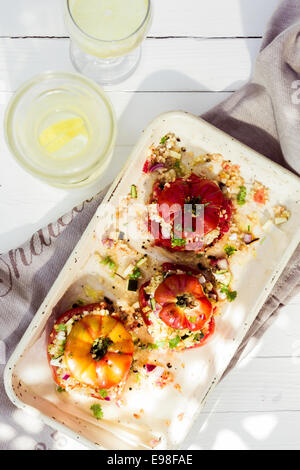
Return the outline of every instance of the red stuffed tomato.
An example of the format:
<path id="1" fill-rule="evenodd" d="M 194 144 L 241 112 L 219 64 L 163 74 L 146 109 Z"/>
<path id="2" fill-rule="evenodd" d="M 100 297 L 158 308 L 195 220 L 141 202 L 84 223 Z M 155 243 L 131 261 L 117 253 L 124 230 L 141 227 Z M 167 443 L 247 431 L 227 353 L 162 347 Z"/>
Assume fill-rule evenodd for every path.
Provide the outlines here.
<path id="1" fill-rule="evenodd" d="M 173 251 L 184 251 L 189 250 L 198 251 L 202 251 L 208 246 L 214 243 L 224 235 L 229 229 L 232 212 L 231 206 L 231 201 L 225 197 L 217 184 L 212 181 L 202 177 L 193 174 L 186 178 L 178 178 L 173 182 L 163 185 L 159 183 L 154 184 L 150 203 L 157 203 L 158 214 L 163 222 L 169 224 L 169 232 L 172 236 L 166 236 L 162 229 L 162 223 L 157 220 L 149 220 L 149 230 L 153 235 L 155 240 L 155 244 Z M 198 213 L 197 205 L 203 205 L 203 215 Z"/>
<path id="2" fill-rule="evenodd" d="M 169 263 L 162 264 L 162 272 L 155 275 L 140 288 L 139 295 L 140 306 L 143 318 L 149 332 L 152 336 L 155 344 L 164 349 L 181 350 L 203 346 L 215 331 L 214 308 L 210 300 L 206 295 L 199 280 L 200 275 L 203 281 L 203 274 L 196 269 L 184 265 Z"/>
<path id="3" fill-rule="evenodd" d="M 185 329 L 192 331 L 198 331 L 202 329 L 212 315 L 212 305 L 204 293 L 202 286 L 197 277 L 187 274 L 175 274 L 166 278 L 155 291 L 154 297 L 157 303 L 162 307 L 159 313 L 159 318 L 169 327 L 180 330 Z"/>
<path id="4" fill-rule="evenodd" d="M 124 384 L 126 380 L 131 366 L 134 347 L 131 336 L 120 321 L 112 316 L 107 310 L 110 306 L 103 302 L 72 309 L 61 316 L 57 321 L 49 337 L 48 350 L 48 358 L 56 383 L 65 390 L 71 390 L 84 391 L 97 398 L 106 398 L 108 393 L 112 396 L 116 395 Z"/>

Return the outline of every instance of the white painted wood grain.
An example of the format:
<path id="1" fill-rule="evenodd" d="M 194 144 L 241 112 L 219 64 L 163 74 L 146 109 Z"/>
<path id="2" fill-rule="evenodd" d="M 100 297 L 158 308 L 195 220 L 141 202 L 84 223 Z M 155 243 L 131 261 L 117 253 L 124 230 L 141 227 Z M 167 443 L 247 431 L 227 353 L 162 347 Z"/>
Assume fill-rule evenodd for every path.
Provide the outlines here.
<path id="1" fill-rule="evenodd" d="M 236 413 L 214 413 L 208 416 L 202 415 L 193 428 L 193 429 L 185 443 L 184 449 L 213 450 L 288 450 L 299 450 L 300 446 L 300 414 L 298 410 L 284 412 Z"/>
<path id="2" fill-rule="evenodd" d="M 275 358 L 268 357 L 264 358 L 254 358 L 246 360 L 232 371 L 216 387 L 214 391 L 209 398 L 204 411 L 217 413 L 234 412 L 289 411 L 300 409 L 300 379 L 299 372 L 300 357 L 297 361 L 290 358 Z"/>
<path id="3" fill-rule="evenodd" d="M 223 91 L 236 90 L 249 79 L 254 61 L 261 43 L 261 39 L 209 39 L 178 38 L 174 39 L 147 39 L 144 44 L 142 59 L 137 71 L 125 81 L 118 85 L 106 88 L 112 91 Z M 36 74 L 47 70 L 74 71 L 69 56 L 69 39 L 39 39 L 11 39 L 1 38 L 0 43 L 0 91 L 14 91 L 25 80 Z"/>
<path id="4" fill-rule="evenodd" d="M 154 18 L 149 35 L 156 36 L 186 36 L 209 37 L 261 36 L 268 20 L 279 1 L 277 0 L 192 0 L 179 1 L 169 0 L 153 0 L 154 12 Z M 0 36 L 67 36 L 63 20 L 62 7 L 65 0 L 0 0 Z"/>

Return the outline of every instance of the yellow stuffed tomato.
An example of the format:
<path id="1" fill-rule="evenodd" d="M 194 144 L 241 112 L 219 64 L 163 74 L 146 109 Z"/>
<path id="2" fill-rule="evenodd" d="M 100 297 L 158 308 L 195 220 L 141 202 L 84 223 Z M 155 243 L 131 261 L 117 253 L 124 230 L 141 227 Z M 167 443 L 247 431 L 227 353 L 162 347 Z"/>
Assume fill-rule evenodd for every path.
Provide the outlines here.
<path id="1" fill-rule="evenodd" d="M 48 350 L 48 358 L 53 373 L 54 379 L 60 388 L 67 391 L 75 390 L 96 398 L 107 400 L 117 398 L 124 386 L 132 363 L 134 346 L 131 336 L 119 319 L 115 318 L 111 310 L 111 305 L 104 302 L 71 309 L 63 314 L 56 322 L 49 337 Z"/>

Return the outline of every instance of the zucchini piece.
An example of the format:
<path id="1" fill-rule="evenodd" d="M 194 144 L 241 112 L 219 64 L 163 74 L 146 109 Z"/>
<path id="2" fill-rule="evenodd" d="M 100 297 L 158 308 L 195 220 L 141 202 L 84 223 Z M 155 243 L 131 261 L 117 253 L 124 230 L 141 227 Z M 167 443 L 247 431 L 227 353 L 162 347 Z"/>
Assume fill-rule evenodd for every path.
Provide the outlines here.
<path id="1" fill-rule="evenodd" d="M 127 290 L 129 291 L 136 292 L 138 288 L 138 281 L 135 279 L 129 279 L 127 285 Z"/>
<path id="2" fill-rule="evenodd" d="M 144 255 L 141 259 L 137 261 L 136 266 L 138 267 L 143 265 L 147 260 L 147 255 Z"/>
<path id="3" fill-rule="evenodd" d="M 135 185 L 133 185 L 135 184 L 131 185 L 131 197 L 133 198 L 137 198 L 137 189 Z"/>

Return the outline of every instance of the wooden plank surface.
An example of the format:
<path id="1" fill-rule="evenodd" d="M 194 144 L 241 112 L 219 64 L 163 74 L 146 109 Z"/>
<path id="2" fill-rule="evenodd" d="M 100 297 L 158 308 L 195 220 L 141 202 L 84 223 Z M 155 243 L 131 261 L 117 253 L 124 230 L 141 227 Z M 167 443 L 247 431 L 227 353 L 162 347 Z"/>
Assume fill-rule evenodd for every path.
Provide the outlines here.
<path id="1" fill-rule="evenodd" d="M 55 219 L 83 199 L 89 197 L 105 186 L 118 173 L 142 129 L 156 115 L 167 110 L 180 109 L 201 114 L 227 97 L 249 79 L 259 49 L 264 28 L 279 0 L 184 0 L 153 0 L 155 16 L 148 37 L 144 44 L 142 61 L 135 75 L 119 86 L 107 88 L 118 118 L 119 130 L 113 164 L 94 186 L 74 191 L 67 191 L 45 185 L 24 172 L 10 156 L 4 142 L 2 126 L 0 130 L 0 217 L 2 221 L 0 232 L 0 253 L 25 241 L 33 231 Z M 300 430 L 300 324 L 299 317 L 300 293 L 283 311 L 248 357 L 217 386 L 185 443 L 185 448 L 208 449 L 271 449 L 300 448 L 299 436 Z M 2 121 L 6 105 L 14 90 L 27 78 L 48 69 L 73 71 L 68 52 L 69 43 L 61 12 L 64 0 L 0 0 L 0 121 Z M 34 448 L 35 438 L 22 439 L 19 435 L 12 444 L 12 448 Z M 67 439 L 67 444 L 58 448 L 76 448 L 76 443 Z"/>
<path id="2" fill-rule="evenodd" d="M 132 91 L 138 92 L 143 91 L 229 91 L 236 90 L 249 79 L 252 69 L 252 65 L 261 45 L 261 39 L 220 39 L 169 38 L 165 39 L 148 39 L 144 42 L 142 59 L 137 71 L 125 81 L 115 86 L 106 87 L 107 90 Z M 0 43 L 0 91 L 14 91 L 25 80 L 37 74 L 47 70 L 74 71 L 69 56 L 69 40 L 42 38 L 13 39 L 1 38 Z"/>

